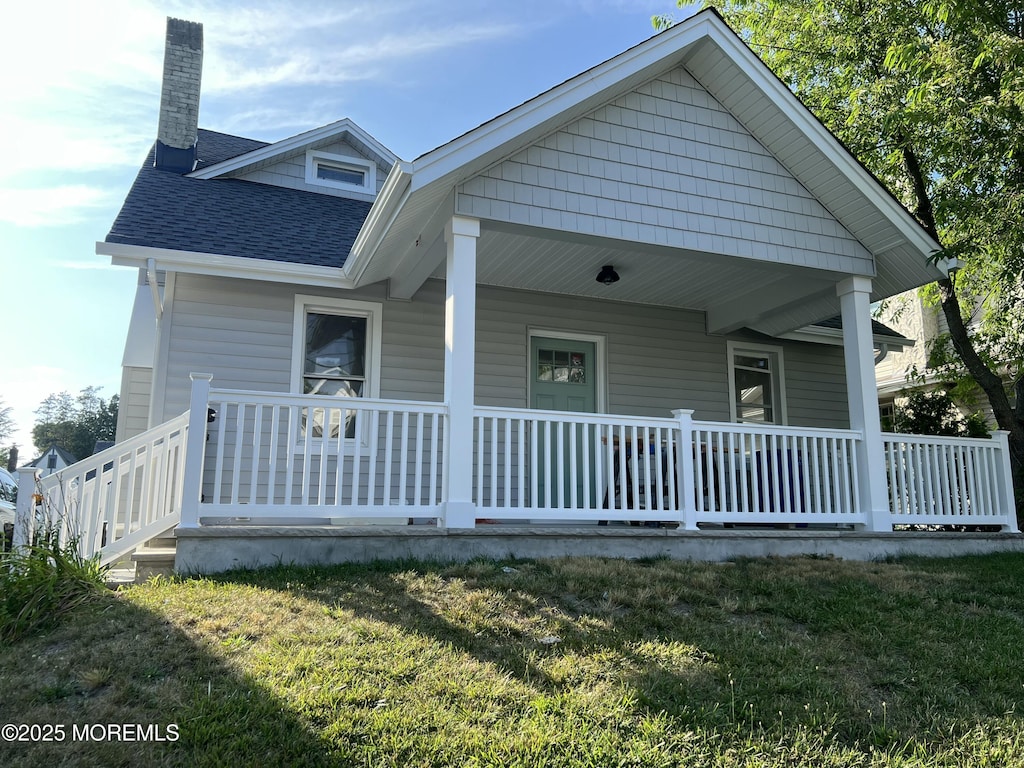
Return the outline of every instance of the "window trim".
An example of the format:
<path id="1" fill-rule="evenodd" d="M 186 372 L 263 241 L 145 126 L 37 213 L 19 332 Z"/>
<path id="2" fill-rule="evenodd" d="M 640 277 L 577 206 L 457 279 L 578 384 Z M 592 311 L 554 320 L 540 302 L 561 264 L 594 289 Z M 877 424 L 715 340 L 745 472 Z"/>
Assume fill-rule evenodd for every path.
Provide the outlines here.
<path id="1" fill-rule="evenodd" d="M 383 315 L 383 304 L 376 302 L 296 294 L 294 306 L 292 344 L 292 369 L 290 391 L 302 395 L 304 374 L 306 318 L 308 312 L 366 318 L 368 339 L 366 345 L 364 393 L 360 399 L 380 399 L 380 380 Z M 297 430 L 292 439 L 293 443 L 300 445 L 305 439 Z M 318 442 L 323 439 L 313 437 L 313 441 Z M 367 440 L 364 433 L 362 440 Z"/>
<path id="2" fill-rule="evenodd" d="M 307 150 L 306 155 L 305 173 L 307 185 L 324 186 L 347 191 L 376 194 L 376 164 L 371 161 L 361 158 L 312 150 Z M 332 166 L 349 167 L 364 173 L 364 183 L 360 185 L 320 178 L 317 174 L 317 167 L 321 164 Z"/>
<path id="3" fill-rule="evenodd" d="M 734 423 L 757 424 L 784 426 L 788 424 L 785 381 L 783 347 L 752 342 L 736 341 L 728 340 L 727 345 L 727 361 L 730 420 Z M 775 368 L 771 371 L 773 395 L 778 401 L 776 408 L 778 416 L 774 422 L 761 422 L 739 419 L 737 412 L 737 397 L 735 376 L 736 366 L 735 362 L 736 356 L 748 351 L 757 355 L 773 355 L 775 360 Z"/>

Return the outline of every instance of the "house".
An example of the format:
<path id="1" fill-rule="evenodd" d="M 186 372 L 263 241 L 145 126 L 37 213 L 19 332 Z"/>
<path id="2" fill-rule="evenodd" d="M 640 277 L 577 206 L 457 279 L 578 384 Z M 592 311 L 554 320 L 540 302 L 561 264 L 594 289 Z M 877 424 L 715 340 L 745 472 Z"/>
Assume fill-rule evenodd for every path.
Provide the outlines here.
<path id="1" fill-rule="evenodd" d="M 104 558 L 117 557 L 161 531 L 176 528 L 179 568 L 209 570 L 235 563 L 336 556 L 345 521 L 437 522 L 400 529 L 410 553 L 431 556 L 439 534 L 527 526 L 643 522 L 673 534 L 698 536 L 724 525 L 802 526 L 801 530 L 892 532 L 894 525 L 968 523 L 1015 531 L 1005 436 L 979 441 L 882 435 L 874 378 L 875 348 L 897 340 L 872 327 L 870 303 L 934 280 L 943 273 L 927 259 L 938 246 L 899 203 L 826 130 L 712 10 L 706 10 L 412 161 L 402 161 L 348 118 L 272 144 L 197 128 L 203 30 L 199 24 L 170 19 L 158 138 L 99 252 L 140 275 L 126 350 L 117 443 L 72 488 L 85 542 L 108 530 Z M 285 540 L 306 542 L 300 555 Z"/>
<path id="2" fill-rule="evenodd" d="M 53 442 L 39 457 L 25 465 L 40 470 L 42 476 L 48 476 L 60 471 L 76 463 L 77 459 L 70 452 Z"/>
<path id="3" fill-rule="evenodd" d="M 876 367 L 879 403 L 883 424 L 892 424 L 898 406 L 904 405 L 908 392 L 944 390 L 950 385 L 928 368 L 929 345 L 950 331 L 941 308 L 923 298 L 918 291 L 908 291 L 894 297 L 885 303 L 880 314 L 880 321 L 914 341 L 884 357 Z M 953 404 L 963 420 L 978 413 L 990 425 L 996 421 L 989 402 L 979 387 L 958 396 Z M 968 322 L 968 332 L 977 332 L 985 309 L 979 300 Z M 1013 400 L 1013 378 L 1011 370 L 1003 368 L 1004 383 Z"/>

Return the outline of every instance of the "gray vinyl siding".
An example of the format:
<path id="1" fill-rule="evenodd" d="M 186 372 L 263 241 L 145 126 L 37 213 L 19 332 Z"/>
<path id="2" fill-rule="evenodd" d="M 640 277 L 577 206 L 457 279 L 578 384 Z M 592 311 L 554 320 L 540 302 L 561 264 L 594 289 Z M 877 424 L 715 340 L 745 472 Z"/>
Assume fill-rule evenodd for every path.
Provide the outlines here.
<path id="1" fill-rule="evenodd" d="M 245 180 L 294 189 L 338 196 L 352 196 L 348 193 L 330 186 L 307 184 L 305 171 L 306 155 L 304 150 L 301 154 L 237 176 Z M 348 142 L 341 141 L 322 147 L 318 147 L 316 151 L 364 159 L 371 163 L 375 160 Z M 375 194 L 379 192 L 390 169 L 377 163 Z"/>
<path id="2" fill-rule="evenodd" d="M 750 133 L 682 68 L 677 68 L 556 132 L 461 185 L 457 191 L 457 212 L 485 219 L 719 254 L 861 274 L 873 274 L 872 256 Z"/>
<path id="3" fill-rule="evenodd" d="M 296 294 L 380 302 L 384 305 L 380 393 L 385 398 L 440 401 L 443 394 L 443 283 L 434 281 L 421 291 L 416 302 L 386 302 L 383 284 L 358 291 L 328 291 L 283 284 L 183 275 L 178 278 L 170 337 L 163 419 L 169 418 L 187 408 L 190 386 L 189 372 L 211 372 L 215 388 L 287 392 L 291 389 L 294 304 Z"/>
<path id="4" fill-rule="evenodd" d="M 122 378 L 118 409 L 118 418 L 116 428 L 116 441 L 122 441 L 148 430 L 148 417 L 152 385 L 152 367 L 126 366 L 122 370 Z"/>
<path id="5" fill-rule="evenodd" d="M 530 329 L 602 335 L 606 340 L 608 412 L 628 415 L 667 417 L 673 408 L 693 408 L 697 419 L 724 421 L 729 420 L 727 337 L 706 335 L 704 313 L 480 286 L 477 299 L 476 402 L 481 405 L 527 408 L 528 344 Z M 384 310 L 380 389 L 381 397 L 436 402 L 443 398 L 444 282 L 430 279 L 411 302 L 388 301 L 383 283 L 355 292 L 313 290 L 299 286 L 183 275 L 178 278 L 169 343 L 164 420 L 182 412 L 188 406 L 190 370 L 214 374 L 213 386 L 218 388 L 288 392 L 291 386 L 294 297 L 296 293 L 381 302 Z M 842 348 L 772 341 L 783 347 L 789 420 L 792 425 L 842 427 L 848 425 Z"/>
<path id="6" fill-rule="evenodd" d="M 843 348 L 838 346 L 826 346 L 806 343 L 790 342 L 784 346 L 784 356 L 788 417 L 789 424 L 841 429 L 849 428 L 849 417 Z"/>

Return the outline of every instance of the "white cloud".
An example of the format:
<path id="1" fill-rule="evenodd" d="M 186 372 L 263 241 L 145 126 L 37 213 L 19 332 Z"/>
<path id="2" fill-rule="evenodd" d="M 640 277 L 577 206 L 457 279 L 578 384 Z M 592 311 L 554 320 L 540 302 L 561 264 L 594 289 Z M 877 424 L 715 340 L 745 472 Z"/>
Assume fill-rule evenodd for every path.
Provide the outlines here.
<path id="1" fill-rule="evenodd" d="M 67 185 L 48 188 L 26 189 L 0 188 L 0 220 L 23 227 L 56 226 L 71 224 L 84 220 L 92 211 L 112 204 L 114 198 L 109 191 L 84 185 Z"/>

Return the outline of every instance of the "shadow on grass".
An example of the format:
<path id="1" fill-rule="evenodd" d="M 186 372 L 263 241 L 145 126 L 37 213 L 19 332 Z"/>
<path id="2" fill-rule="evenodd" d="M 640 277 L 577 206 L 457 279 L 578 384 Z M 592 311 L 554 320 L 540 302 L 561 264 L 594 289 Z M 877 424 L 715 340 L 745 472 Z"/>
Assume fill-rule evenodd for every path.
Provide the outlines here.
<path id="1" fill-rule="evenodd" d="M 795 753 L 811 748 L 856 760 L 874 752 L 900 759 L 924 760 L 963 752 L 1019 754 L 1024 744 L 1024 723 L 1016 709 L 1024 680 L 1024 558 L 1018 555 L 868 565 L 809 559 L 757 560 L 714 566 L 656 560 L 643 562 L 565 560 L 468 564 L 461 566 L 401 563 L 305 570 L 287 568 L 225 575 L 219 580 L 273 589 L 287 578 L 290 590 L 344 617 L 387 623 L 401 632 L 452 648 L 519 681 L 537 699 L 573 696 L 602 677 L 626 692 L 633 714 L 646 722 L 659 719 L 674 734 L 699 732 L 728 746 L 784 744 Z"/>
<path id="2" fill-rule="evenodd" d="M 40 636 L 26 638 L 0 652 L 0 722 L 40 726 L 63 725 L 63 732 L 50 728 L 24 732 L 29 741 L 0 740 L 0 766 L 306 766 L 331 765 L 332 747 L 281 702 L 166 619 L 110 592 L 77 610 L 65 625 Z M 123 724 L 141 726 L 141 730 L 125 731 Z"/>

